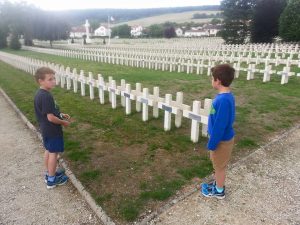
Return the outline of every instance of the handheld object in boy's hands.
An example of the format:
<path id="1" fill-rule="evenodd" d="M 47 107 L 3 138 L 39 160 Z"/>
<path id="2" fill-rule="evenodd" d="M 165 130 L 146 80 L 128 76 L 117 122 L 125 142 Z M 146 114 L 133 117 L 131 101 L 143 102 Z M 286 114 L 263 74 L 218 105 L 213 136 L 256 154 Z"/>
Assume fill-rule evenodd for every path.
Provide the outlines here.
<path id="1" fill-rule="evenodd" d="M 75 122 L 75 119 L 70 117 L 70 115 L 62 113 L 60 113 L 60 117 L 61 119 L 69 122 L 70 123 Z"/>
<path id="2" fill-rule="evenodd" d="M 67 114 L 61 113 L 60 112 L 60 117 L 61 119 L 69 121 L 71 117 Z"/>

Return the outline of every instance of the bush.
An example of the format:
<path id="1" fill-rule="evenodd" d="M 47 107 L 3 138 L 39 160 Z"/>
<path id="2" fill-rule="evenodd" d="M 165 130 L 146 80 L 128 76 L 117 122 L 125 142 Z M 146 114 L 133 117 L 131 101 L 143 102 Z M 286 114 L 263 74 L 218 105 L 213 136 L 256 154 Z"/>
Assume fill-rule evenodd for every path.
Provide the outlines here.
<path id="1" fill-rule="evenodd" d="M 7 40 L 6 37 L 7 39 L 7 34 L 1 30 L 1 27 L 0 29 L 0 49 L 3 48 L 7 47 Z"/>
<path id="2" fill-rule="evenodd" d="M 21 48 L 21 44 L 20 42 L 17 34 L 13 34 L 10 41 L 9 46 L 11 49 L 18 50 Z"/>

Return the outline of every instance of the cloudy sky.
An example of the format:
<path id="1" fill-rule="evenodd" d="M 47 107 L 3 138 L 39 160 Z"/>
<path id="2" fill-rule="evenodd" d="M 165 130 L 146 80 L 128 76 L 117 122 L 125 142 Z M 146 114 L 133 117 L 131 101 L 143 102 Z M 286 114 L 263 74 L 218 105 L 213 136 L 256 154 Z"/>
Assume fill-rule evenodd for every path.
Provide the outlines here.
<path id="1" fill-rule="evenodd" d="M 56 10 L 75 9 L 98 8 L 147 8 L 170 7 L 191 6 L 210 5 L 219 5 L 221 0 L 72 0 L 74 1 L 66 0 L 59 0 L 61 1 L 54 0 L 22 0 L 26 2 L 31 3 L 40 8 L 47 10 Z M 9 0 L 15 2 L 21 0 Z"/>

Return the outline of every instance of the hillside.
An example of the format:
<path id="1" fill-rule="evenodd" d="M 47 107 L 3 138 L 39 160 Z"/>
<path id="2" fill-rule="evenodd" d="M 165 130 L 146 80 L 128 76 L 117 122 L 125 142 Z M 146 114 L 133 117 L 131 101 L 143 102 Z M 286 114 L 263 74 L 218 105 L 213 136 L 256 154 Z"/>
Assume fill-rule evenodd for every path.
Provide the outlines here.
<path id="1" fill-rule="evenodd" d="M 169 21 L 169 22 L 182 23 L 189 22 L 202 23 L 210 21 L 213 18 L 197 19 L 193 19 L 193 15 L 197 13 L 202 14 L 204 13 L 209 15 L 218 13 L 221 11 L 189 11 L 187 12 L 175 13 L 171 13 L 155 16 L 149 17 L 133 20 L 127 22 L 117 23 L 112 26 L 116 26 L 124 24 L 128 24 L 130 26 L 140 25 L 146 27 L 151 25 L 152 24 L 160 24 Z"/>
<path id="2" fill-rule="evenodd" d="M 220 9 L 218 5 L 213 6 L 201 6 L 179 7 L 162 8 L 142 9 L 92 9 L 76 10 L 60 11 L 54 12 L 55 15 L 62 17 L 68 21 L 72 26 L 77 25 L 83 24 L 86 19 L 90 21 L 98 24 L 102 22 L 106 22 L 108 17 L 112 16 L 115 20 L 116 23 L 120 23 L 139 19 L 148 17 L 161 16 L 168 14 L 172 14 L 176 13 L 177 14 L 194 11 L 194 12 L 201 11 L 202 14 L 205 11 L 216 11 Z"/>

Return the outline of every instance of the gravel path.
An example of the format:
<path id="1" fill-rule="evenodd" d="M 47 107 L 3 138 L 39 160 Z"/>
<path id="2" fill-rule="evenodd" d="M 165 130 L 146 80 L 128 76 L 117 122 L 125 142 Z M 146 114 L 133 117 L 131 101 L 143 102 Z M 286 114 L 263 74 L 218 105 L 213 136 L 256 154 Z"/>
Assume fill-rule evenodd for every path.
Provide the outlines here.
<path id="1" fill-rule="evenodd" d="M 226 184 L 227 192 L 225 200 L 210 199 L 200 196 L 200 192 L 198 191 L 164 211 L 164 212 L 150 224 L 168 225 L 166 224 L 179 225 L 202 225 L 206 224 L 217 225 L 238 225 L 245 224 L 250 225 L 254 224 L 275 225 L 300 225 L 300 127 L 299 125 L 286 134 L 268 145 L 264 148 L 259 149 L 244 159 L 239 161 L 230 167 Z"/>
<path id="2" fill-rule="evenodd" d="M 58 187 L 52 190 L 47 190 L 43 178 L 43 149 L 41 143 L 29 129 L 25 125 L 23 121 L 19 118 L 0 93 L 0 194 L 0 224 L 8 225 L 13 224 L 27 225 L 28 224 L 41 224 L 45 225 L 49 224 L 81 224 L 100 224 L 100 223 L 93 211 L 87 205 L 85 201 L 71 183 Z"/>

